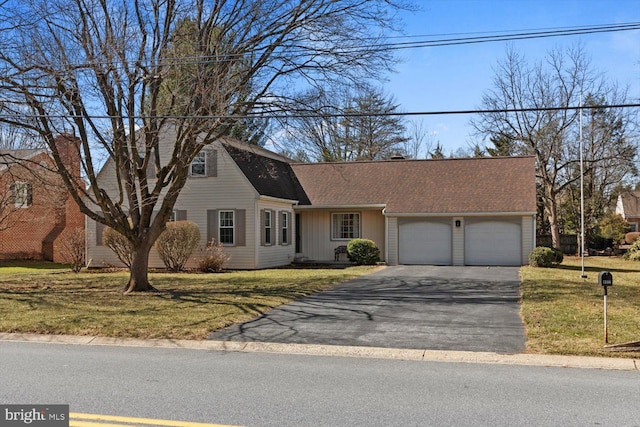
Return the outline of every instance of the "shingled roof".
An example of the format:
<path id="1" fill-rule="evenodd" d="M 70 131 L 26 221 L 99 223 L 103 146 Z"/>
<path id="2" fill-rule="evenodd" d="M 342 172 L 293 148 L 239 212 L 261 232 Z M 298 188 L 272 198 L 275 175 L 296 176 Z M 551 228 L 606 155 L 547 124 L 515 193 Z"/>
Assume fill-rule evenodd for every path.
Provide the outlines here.
<path id="1" fill-rule="evenodd" d="M 308 204 L 310 203 L 304 191 L 286 159 L 282 157 L 271 156 L 267 157 L 262 149 L 255 147 L 255 149 L 224 143 L 224 147 L 231 157 L 259 194 L 261 195 L 284 199 L 298 201 L 303 204 Z"/>
<path id="2" fill-rule="evenodd" d="M 631 192 L 624 193 L 620 195 L 622 200 L 624 216 L 626 218 L 640 218 L 640 191 L 629 191 Z"/>
<path id="3" fill-rule="evenodd" d="M 408 214 L 503 213 L 532 213 L 536 211 L 535 163 L 533 157 L 489 157 L 485 158 L 431 160 L 398 160 L 367 162 L 305 164 L 291 164 L 292 169 L 309 199 L 309 204 L 317 207 L 330 206 L 386 205 L 386 213 Z"/>

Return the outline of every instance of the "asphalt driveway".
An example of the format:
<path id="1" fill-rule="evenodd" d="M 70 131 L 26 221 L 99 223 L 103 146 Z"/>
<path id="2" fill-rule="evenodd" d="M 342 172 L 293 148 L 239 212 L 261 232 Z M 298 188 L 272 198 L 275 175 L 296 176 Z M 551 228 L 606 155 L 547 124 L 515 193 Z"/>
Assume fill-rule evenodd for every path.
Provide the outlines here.
<path id="1" fill-rule="evenodd" d="M 228 341 L 263 342 L 365 346 L 391 348 L 480 351 L 504 353 L 517 353 L 523 351 L 525 341 L 524 326 L 519 314 L 519 290 L 520 282 L 517 267 L 465 267 L 395 266 L 339 285 L 331 289 L 277 308 L 253 320 L 211 333 L 210 339 Z"/>

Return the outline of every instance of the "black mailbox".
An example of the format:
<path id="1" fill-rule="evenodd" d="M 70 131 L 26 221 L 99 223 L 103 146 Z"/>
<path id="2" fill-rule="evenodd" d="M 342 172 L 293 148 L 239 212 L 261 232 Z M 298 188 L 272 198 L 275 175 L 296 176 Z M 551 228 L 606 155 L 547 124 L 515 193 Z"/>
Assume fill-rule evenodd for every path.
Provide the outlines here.
<path id="1" fill-rule="evenodd" d="M 613 280 L 612 275 L 610 272 L 606 271 L 601 271 L 599 274 L 598 278 L 599 282 L 600 285 L 605 287 L 612 286 L 613 284 Z"/>

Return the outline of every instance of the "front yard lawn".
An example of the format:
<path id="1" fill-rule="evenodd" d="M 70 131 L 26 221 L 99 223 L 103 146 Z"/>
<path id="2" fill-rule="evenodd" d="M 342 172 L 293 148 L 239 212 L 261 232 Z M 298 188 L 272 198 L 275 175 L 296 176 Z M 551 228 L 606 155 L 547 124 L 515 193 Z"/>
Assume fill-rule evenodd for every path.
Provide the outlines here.
<path id="1" fill-rule="evenodd" d="M 4 262 L 0 267 L 0 332 L 11 332 L 53 334 L 89 335 L 111 337 L 163 338 L 174 339 L 205 339 L 210 332 L 234 323 L 251 319 L 280 305 L 330 287 L 340 282 L 374 271 L 376 267 L 353 267 L 345 269 L 279 269 L 256 271 L 230 272 L 220 274 L 150 273 L 150 281 L 160 292 L 123 296 L 119 292 L 127 281 L 128 273 L 89 272 L 77 274 L 61 271 L 58 265 L 49 270 L 38 264 L 8 265 Z"/>
<path id="2" fill-rule="evenodd" d="M 124 272 L 87 272 L 76 274 L 64 270 L 64 266 L 43 263 L 0 264 L 0 332 L 91 335 L 110 337 L 161 338 L 176 339 L 205 339 L 210 332 L 237 322 L 249 320 L 280 305 L 333 286 L 338 283 L 374 271 L 376 267 L 353 267 L 342 270 L 328 269 L 280 269 L 212 274 L 186 273 L 150 273 L 152 284 L 161 292 L 123 296 L 120 292 L 129 275 Z M 580 257 L 565 257 L 563 264 L 554 268 L 522 268 L 522 313 L 527 333 L 527 352 L 535 353 L 599 356 L 640 357 L 640 353 L 613 353 L 604 350 L 603 309 L 603 289 L 598 284 L 598 273 L 606 269 L 613 274 L 614 285 L 608 289 L 609 344 L 616 344 L 640 340 L 640 263 L 607 257 L 586 257 L 587 279 L 581 279 Z"/>
<path id="3" fill-rule="evenodd" d="M 523 280 L 522 289 L 522 313 L 527 332 L 527 348 L 529 352 L 536 353 L 602 356 L 613 354 L 604 350 L 603 288 L 598 285 L 598 273 L 603 270 L 611 271 L 613 277 L 613 286 L 608 289 L 608 316 L 609 344 L 618 344 L 640 340 L 640 262 L 626 261 L 618 257 L 585 257 L 585 272 L 588 279 L 581 279 L 581 261 L 579 257 L 565 257 L 564 263 L 554 268 L 542 268 L 522 267 L 521 274 Z M 612 353 L 617 357 L 639 357 L 640 353 Z"/>

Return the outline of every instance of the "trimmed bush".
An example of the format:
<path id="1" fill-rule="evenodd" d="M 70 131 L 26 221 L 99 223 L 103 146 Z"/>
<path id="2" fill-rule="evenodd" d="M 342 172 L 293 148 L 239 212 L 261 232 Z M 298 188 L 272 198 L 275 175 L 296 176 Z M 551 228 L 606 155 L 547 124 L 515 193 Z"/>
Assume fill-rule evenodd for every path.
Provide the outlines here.
<path id="1" fill-rule="evenodd" d="M 640 261 L 640 238 L 633 243 L 629 249 L 624 255 L 624 259 L 635 261 Z"/>
<path id="2" fill-rule="evenodd" d="M 171 271 L 182 271 L 189 258 L 200 242 L 200 232 L 198 227 L 194 222 L 188 221 L 167 222 L 166 228 L 158 238 L 155 245 L 157 251 L 166 268 Z"/>
<path id="3" fill-rule="evenodd" d="M 364 239 L 352 239 L 347 246 L 347 255 L 350 261 L 354 262 L 359 265 L 375 265 L 380 259 L 380 252 L 378 246 L 372 240 Z"/>
<path id="4" fill-rule="evenodd" d="M 225 263 L 232 257 L 229 254 L 225 253 L 222 244 L 216 243 L 215 239 L 212 239 L 204 250 L 204 253 L 199 260 L 198 267 L 199 271 L 207 273 L 212 273 L 221 272 Z"/>
<path id="5" fill-rule="evenodd" d="M 103 234 L 103 244 L 113 251 L 121 262 L 130 269 L 132 263 L 134 251 L 133 246 L 125 236 L 109 227 L 105 227 Z"/>
<path id="6" fill-rule="evenodd" d="M 553 258 L 552 263 L 555 264 L 560 264 L 563 262 L 564 256 L 563 252 L 559 249 L 555 248 L 552 248 L 553 254 Z"/>
<path id="7" fill-rule="evenodd" d="M 551 248 L 545 247 L 535 247 L 531 252 L 528 257 L 529 265 L 533 267 L 551 267 L 556 256 Z"/>

